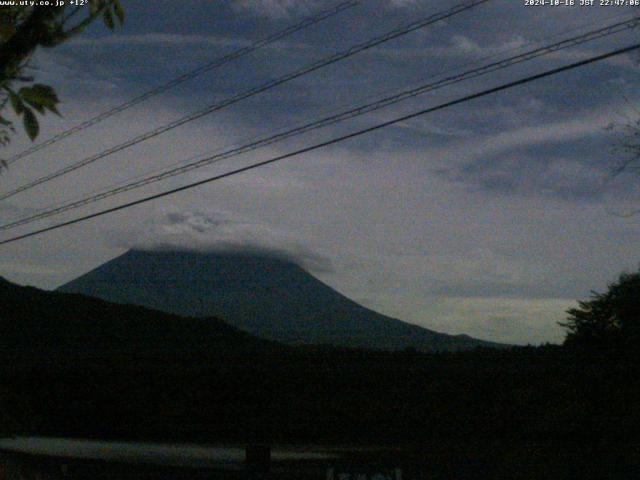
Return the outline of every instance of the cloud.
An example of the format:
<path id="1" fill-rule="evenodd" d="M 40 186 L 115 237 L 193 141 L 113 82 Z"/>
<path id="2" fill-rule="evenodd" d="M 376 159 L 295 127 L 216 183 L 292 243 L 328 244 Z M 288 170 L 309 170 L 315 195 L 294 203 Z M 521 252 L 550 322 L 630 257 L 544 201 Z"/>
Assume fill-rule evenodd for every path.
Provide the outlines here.
<path id="1" fill-rule="evenodd" d="M 279 258 L 293 262 L 311 271 L 327 273 L 334 271 L 330 258 L 311 249 L 293 235 L 264 224 L 250 222 L 224 211 L 181 211 L 173 209 L 167 212 L 159 219 L 139 229 L 127 232 L 118 232 L 113 238 L 116 244 L 125 248 L 135 248 L 169 250 L 193 250 L 203 252 L 249 253 Z"/>
<path id="2" fill-rule="evenodd" d="M 456 65 L 456 69 L 466 69 L 470 66 L 469 61 L 484 59 L 488 62 L 491 58 L 500 56 L 505 57 L 517 54 L 520 50 L 525 51 L 525 47 L 534 48 L 534 44 L 519 34 L 510 36 L 503 40 L 492 39 L 481 44 L 468 36 L 460 34 L 450 36 L 445 44 L 429 42 L 423 45 L 399 47 L 395 45 L 375 48 L 370 53 L 377 55 L 382 54 L 390 58 L 407 59 L 428 59 L 437 58 L 441 60 L 457 60 L 464 59 L 465 63 Z"/>
<path id="3" fill-rule="evenodd" d="M 448 46 L 431 49 L 431 53 L 442 56 L 467 56 L 477 58 L 481 58 L 488 57 L 520 49 L 531 44 L 528 40 L 519 34 L 502 41 L 496 41 L 482 45 L 465 35 L 458 34 L 451 37 Z"/>
<path id="4" fill-rule="evenodd" d="M 8 201 L 2 201 L 0 204 L 0 217 L 3 223 L 9 222 L 16 218 L 35 213 L 37 211 L 34 209 L 29 207 L 16 205 L 12 202 Z M 0 180 L 4 179 L 0 175 Z"/>
<path id="5" fill-rule="evenodd" d="M 588 115 L 581 115 L 577 118 L 572 116 L 561 120 L 541 123 L 537 125 L 511 129 L 484 138 L 478 141 L 470 142 L 460 148 L 460 150 L 472 151 L 475 157 L 494 155 L 525 147 L 545 144 L 575 141 L 588 136 L 605 134 L 604 129 L 618 114 L 621 108 L 617 107 L 604 112 L 600 109 Z M 484 112 L 489 116 L 492 112 Z"/>
<path id="6" fill-rule="evenodd" d="M 463 183 L 500 194 L 551 195 L 570 201 L 581 200 L 593 200 L 599 198 L 607 189 L 606 180 L 611 166 L 599 156 L 577 155 L 575 151 L 561 149 L 562 145 L 583 142 L 585 150 L 591 141 L 608 136 L 606 127 L 623 109 L 612 109 L 608 108 L 573 118 L 514 128 L 489 135 L 482 135 L 482 140 L 470 140 L 434 149 L 426 155 L 443 165 L 433 169 L 434 173 L 450 181 Z M 491 116 L 492 112 L 487 112 L 487 117 Z"/>
<path id="7" fill-rule="evenodd" d="M 427 312 L 433 319 L 431 323 L 435 329 L 464 332 L 474 337 L 507 343 L 521 344 L 562 343 L 565 333 L 558 323 L 566 318 L 566 310 L 576 305 L 575 300 L 556 298 L 530 299 L 514 299 L 483 297 L 440 297 L 433 300 Z"/>
<path id="8" fill-rule="evenodd" d="M 440 170 L 438 173 L 448 180 L 478 187 L 485 190 L 507 195 L 552 196 L 568 201 L 594 201 L 600 199 L 608 187 L 606 183 L 607 175 L 604 169 L 589 165 L 574 158 L 555 158 L 551 156 L 536 157 L 523 154 L 489 158 L 468 163 L 460 167 Z"/>
<path id="9" fill-rule="evenodd" d="M 302 14 L 306 15 L 323 8 L 327 8 L 329 2 L 318 0 L 234 0 L 231 5 L 236 11 L 247 12 L 256 15 L 278 19 Z M 384 0 L 377 3 L 385 7 L 397 8 L 402 9 L 411 6 L 415 6 L 419 4 L 419 0 Z"/>
<path id="10" fill-rule="evenodd" d="M 110 70 L 108 66 L 93 64 L 90 69 L 84 68 L 84 64 L 71 56 L 64 53 L 62 49 L 57 50 L 42 50 L 36 51 L 31 66 L 33 70 L 31 73 L 37 75 L 38 81 L 53 85 L 64 103 L 67 97 L 77 98 L 79 94 L 94 99 L 113 96 L 118 93 L 119 79 L 117 73 Z M 69 78 L 73 78 L 73 82 L 69 82 Z"/>
<path id="11" fill-rule="evenodd" d="M 73 47 L 99 47 L 108 48 L 114 46 L 125 46 L 129 47 L 138 46 L 191 46 L 194 44 L 201 44 L 219 47 L 229 47 L 242 48 L 252 43 L 249 40 L 236 37 L 228 37 L 213 35 L 181 34 L 171 33 L 155 33 L 111 35 L 97 38 L 89 37 L 78 37 L 69 41 L 67 45 Z"/>
<path id="12" fill-rule="evenodd" d="M 235 0 L 232 4 L 233 8 L 239 11 L 249 12 L 255 15 L 264 16 L 274 18 L 281 18 L 301 14 L 308 14 L 313 10 L 321 6 L 322 2 L 318 0 Z"/>

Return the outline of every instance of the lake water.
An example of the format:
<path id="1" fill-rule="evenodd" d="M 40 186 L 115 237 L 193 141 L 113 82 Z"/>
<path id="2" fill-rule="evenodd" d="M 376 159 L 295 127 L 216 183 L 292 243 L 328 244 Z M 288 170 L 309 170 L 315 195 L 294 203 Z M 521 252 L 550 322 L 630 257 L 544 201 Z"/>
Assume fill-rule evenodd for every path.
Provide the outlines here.
<path id="1" fill-rule="evenodd" d="M 0 449 L 9 450 L 16 452 L 70 458 L 114 461 L 132 463 L 148 463 L 162 465 L 201 467 L 221 467 L 245 464 L 245 450 L 243 446 L 232 446 L 181 444 L 139 443 L 67 439 L 59 438 L 16 437 L 0 439 Z M 329 461 L 339 456 L 326 451 L 321 451 L 320 447 L 306 448 L 284 447 L 274 447 L 271 454 L 272 462 L 307 461 Z"/>
<path id="2" fill-rule="evenodd" d="M 0 438 L 0 478 L 34 478 L 50 480 L 128 480 L 144 478 L 150 480 L 242 480 L 264 478 L 264 463 L 247 465 L 245 445 L 216 445 L 125 442 L 33 437 Z M 278 445 L 271 447 L 271 459 L 268 478 L 275 480 L 336 480 L 344 478 L 370 480 L 402 480 L 424 479 L 426 475 L 408 475 L 395 462 L 380 464 L 377 460 L 381 452 L 378 447 L 332 446 L 311 446 L 299 447 Z M 22 454 L 36 455 L 26 457 Z"/>

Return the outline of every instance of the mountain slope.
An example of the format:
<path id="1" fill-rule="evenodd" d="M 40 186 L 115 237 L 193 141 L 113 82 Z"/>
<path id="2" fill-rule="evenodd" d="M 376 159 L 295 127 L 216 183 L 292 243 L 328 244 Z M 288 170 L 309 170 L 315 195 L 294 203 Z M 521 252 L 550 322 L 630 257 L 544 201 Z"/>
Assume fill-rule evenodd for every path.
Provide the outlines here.
<path id="1" fill-rule="evenodd" d="M 395 350 L 411 347 L 426 351 L 466 349 L 494 345 L 464 335 L 454 336 L 439 333 L 384 316 L 359 305 L 318 280 L 293 262 L 264 255 L 235 253 L 208 253 L 132 250 L 61 287 L 60 291 L 80 293 L 114 302 L 136 304 L 176 314 L 198 317 L 211 316 L 222 318 L 230 324 L 257 336 L 294 345 L 315 344 L 329 344 L 339 346 Z"/>
<path id="2" fill-rule="evenodd" d="M 284 348 L 242 332 L 215 318 L 200 319 L 184 318 L 138 306 L 122 305 L 80 295 L 45 291 L 30 287 L 24 287 L 8 282 L 0 277 L 0 351 L 5 354 L 43 355 L 61 357 L 85 356 L 111 358 L 117 355 L 179 357 L 188 357 L 201 354 L 234 353 L 246 353 L 275 348 Z"/>

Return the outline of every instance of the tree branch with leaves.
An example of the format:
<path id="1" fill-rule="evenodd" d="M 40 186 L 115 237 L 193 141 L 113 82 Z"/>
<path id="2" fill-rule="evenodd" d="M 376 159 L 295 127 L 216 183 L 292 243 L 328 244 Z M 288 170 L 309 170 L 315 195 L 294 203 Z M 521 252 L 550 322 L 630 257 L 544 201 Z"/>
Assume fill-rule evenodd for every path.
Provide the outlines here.
<path id="1" fill-rule="evenodd" d="M 559 324 L 567 330 L 566 345 L 573 346 L 602 348 L 628 346 L 638 350 L 640 346 L 640 271 L 633 273 L 624 273 L 620 275 L 618 281 L 609 285 L 605 293 L 592 292 L 590 300 L 579 302 L 578 308 L 574 308 L 567 311 L 568 317 L 566 321 Z"/>
<path id="2" fill-rule="evenodd" d="M 0 6 L 0 145 L 6 145 L 15 131 L 14 123 L 3 113 L 9 105 L 17 117 L 21 118 L 25 130 L 32 142 L 39 134 L 39 122 L 38 117 L 50 112 L 60 115 L 57 107 L 59 100 L 53 87 L 35 82 L 34 78 L 24 73 L 34 52 L 39 48 L 53 48 L 63 43 L 81 32 L 101 16 L 107 28 L 114 30 L 116 25 L 124 23 L 124 11 L 119 0 L 89 0 L 85 6 Z"/>

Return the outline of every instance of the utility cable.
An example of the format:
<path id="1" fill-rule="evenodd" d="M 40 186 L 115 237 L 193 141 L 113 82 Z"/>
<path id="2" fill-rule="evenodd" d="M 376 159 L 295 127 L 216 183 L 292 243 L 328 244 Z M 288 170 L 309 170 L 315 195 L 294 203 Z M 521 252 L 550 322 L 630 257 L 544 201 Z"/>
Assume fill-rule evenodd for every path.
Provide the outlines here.
<path id="1" fill-rule="evenodd" d="M 178 175 L 282 141 L 286 139 L 372 112 L 407 99 L 472 78 L 474 78 L 555 52 L 614 34 L 640 25 L 640 18 L 634 18 L 621 22 L 543 47 L 538 48 L 446 78 L 434 83 L 430 83 L 327 117 L 219 153 L 134 181 L 105 191 L 18 219 L 0 226 L 0 231 L 10 229 L 71 210 Z"/>
<path id="2" fill-rule="evenodd" d="M 0 194 L 0 201 L 72 172 L 106 157 L 210 114 L 240 101 L 259 94 L 285 83 L 308 74 L 326 66 L 333 64 L 376 46 L 448 18 L 487 2 L 491 0 L 472 0 L 453 7 L 447 10 L 398 28 L 360 44 L 351 47 L 346 50 L 315 62 L 299 70 L 294 71 L 276 79 L 233 96 L 160 127 L 140 135 L 134 138 L 70 165 L 59 170 L 22 185 L 8 192 Z"/>
<path id="3" fill-rule="evenodd" d="M 549 70 L 495 87 L 462 97 L 445 103 L 396 118 L 382 123 L 297 150 L 202 180 L 123 204 L 53 225 L 0 241 L 0 245 L 11 243 L 47 232 L 75 224 L 161 198 L 242 173 L 338 143 L 353 138 L 357 137 L 430 113 L 509 89 L 580 67 L 640 49 L 639 43 L 580 61 Z"/>
<path id="4" fill-rule="evenodd" d="M 170 89 L 194 78 L 204 73 L 215 69 L 276 42 L 290 35 L 338 14 L 359 4 L 360 0 L 342 2 L 315 15 L 305 18 L 300 22 L 274 34 L 198 67 L 123 103 L 99 114 L 22 151 L 7 160 L 5 165 L 9 166 L 17 161 L 90 127 L 143 102 Z"/>

